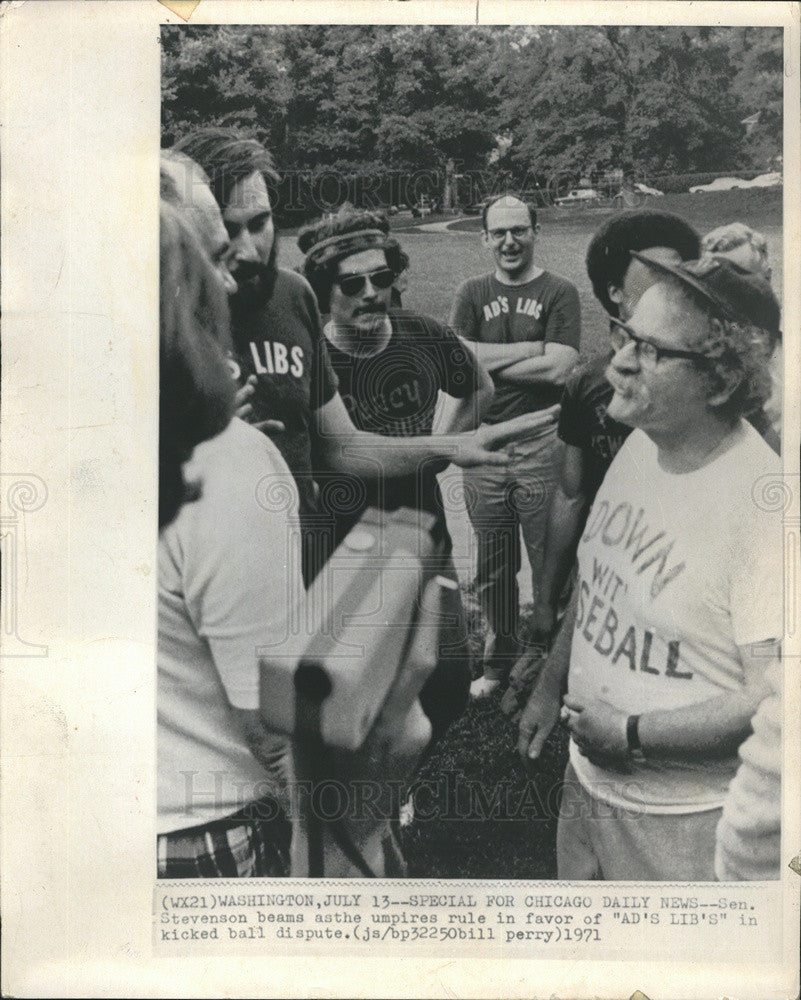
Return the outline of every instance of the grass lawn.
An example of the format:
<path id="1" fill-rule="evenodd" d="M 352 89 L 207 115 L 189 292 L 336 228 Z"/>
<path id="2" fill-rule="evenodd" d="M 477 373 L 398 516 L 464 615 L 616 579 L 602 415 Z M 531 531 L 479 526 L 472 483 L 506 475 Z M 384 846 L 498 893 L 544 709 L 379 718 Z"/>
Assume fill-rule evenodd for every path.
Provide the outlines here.
<path id="1" fill-rule="evenodd" d="M 417 819 L 404 836 L 404 848 L 412 876 L 424 878 L 495 878 L 554 879 L 556 794 L 566 762 L 566 740 L 561 730 L 552 734 L 535 774 L 527 774 L 516 755 L 516 728 L 499 712 L 497 697 L 472 708 L 451 729 L 422 769 Z M 403 305 L 446 322 L 457 286 L 466 277 L 491 269 L 491 257 L 479 241 L 480 218 L 471 217 L 458 224 L 460 232 L 428 233 L 399 219 L 394 222 L 400 240 L 411 259 L 408 288 Z M 583 266 L 586 249 L 593 232 L 613 213 L 607 209 L 573 210 L 545 209 L 541 214 L 542 228 L 537 247 L 538 259 L 547 267 L 576 283 L 582 307 L 582 355 L 604 351 L 607 326 L 604 313 L 594 298 Z M 690 220 L 701 234 L 727 222 L 742 221 L 767 235 L 776 289 L 782 288 L 781 189 L 756 189 L 695 195 L 670 195 L 650 201 L 647 206 L 675 212 Z M 454 545 L 454 560 L 464 583 L 472 578 L 472 534 L 463 509 L 455 504 L 448 518 Z M 291 233 L 281 233 L 280 260 L 292 268 L 302 260 Z M 475 651 L 480 650 L 483 627 L 478 610 L 471 608 Z M 520 578 L 522 603 L 531 599 L 530 569 L 524 565 Z M 441 475 L 452 484 L 458 480 L 459 472 L 452 467 Z M 454 492 L 443 487 L 446 497 Z"/>

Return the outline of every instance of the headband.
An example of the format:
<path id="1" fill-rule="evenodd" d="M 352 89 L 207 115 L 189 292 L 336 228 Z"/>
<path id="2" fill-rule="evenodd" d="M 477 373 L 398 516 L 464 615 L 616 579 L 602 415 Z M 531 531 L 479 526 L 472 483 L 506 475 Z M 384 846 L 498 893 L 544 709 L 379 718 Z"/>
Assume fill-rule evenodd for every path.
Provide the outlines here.
<path id="1" fill-rule="evenodd" d="M 321 266 L 367 249 L 374 248 L 386 249 L 397 245 L 397 241 L 379 229 L 367 229 L 335 235 L 324 239 L 313 245 L 308 252 L 306 258 L 306 265 L 312 264 Z"/>

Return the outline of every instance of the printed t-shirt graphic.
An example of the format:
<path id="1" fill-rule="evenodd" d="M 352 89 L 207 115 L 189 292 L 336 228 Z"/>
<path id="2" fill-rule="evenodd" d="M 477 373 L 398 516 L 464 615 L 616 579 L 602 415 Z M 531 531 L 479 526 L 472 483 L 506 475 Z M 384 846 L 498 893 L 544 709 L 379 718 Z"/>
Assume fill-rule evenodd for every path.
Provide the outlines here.
<path id="1" fill-rule="evenodd" d="M 679 475 L 664 472 L 658 464 L 656 446 L 641 430 L 634 430 L 618 453 L 597 494 L 579 546 L 578 608 L 572 642 L 568 689 L 578 701 L 600 697 L 631 715 L 691 705 L 737 689 L 744 680 L 737 647 L 782 637 L 782 536 L 780 515 L 762 509 L 752 493 L 762 476 L 780 473 L 778 459 L 748 423 L 739 422 L 736 442 L 702 469 Z M 671 762 L 652 760 L 628 762 L 625 772 L 592 765 L 571 742 L 571 760 L 581 782 L 596 797 L 620 806 L 658 813 L 686 813 L 719 807 L 738 764 L 736 754 L 723 758 Z"/>
<path id="2" fill-rule="evenodd" d="M 336 393 L 337 385 L 326 351 L 317 304 L 311 288 L 303 277 L 279 268 L 271 298 L 260 309 L 246 311 L 233 309 L 232 328 L 235 356 L 233 364 L 237 381 L 242 385 L 252 373 L 257 376 L 256 391 L 251 400 L 255 422 L 271 419 L 283 421 L 286 431 L 270 434 L 296 480 L 300 497 L 302 515 L 316 510 L 311 454 L 312 412 L 327 403 Z"/>
<path id="3" fill-rule="evenodd" d="M 342 397 L 354 424 L 359 429 L 387 436 L 418 436 L 431 434 L 439 390 L 457 398 L 465 398 L 476 391 L 478 378 L 474 359 L 451 331 L 430 318 L 401 310 L 389 312 L 393 335 L 384 351 L 370 357 L 353 357 L 328 344 L 328 351 Z M 437 514 L 444 526 L 442 503 L 436 477 L 448 463 L 438 459 L 424 462 L 415 474 L 347 484 L 344 478 L 335 476 L 327 483 L 321 480 L 323 494 L 340 483 L 340 495 L 348 497 L 353 509 L 332 512 L 339 515 L 338 535 L 343 524 L 352 522 L 370 505 L 392 510 L 405 506 Z"/>
<path id="4" fill-rule="evenodd" d="M 607 415 L 607 409 L 614 392 L 605 374 L 611 355 L 603 355 L 588 360 L 569 376 L 562 396 L 558 430 L 559 438 L 567 444 L 581 449 L 586 456 L 587 474 L 587 491 L 591 497 L 595 495 L 612 461 L 631 431 L 631 427 L 614 420 Z"/>
<path id="5" fill-rule="evenodd" d="M 492 273 L 468 279 L 458 287 L 449 325 L 459 334 L 467 339 L 485 343 L 511 343 L 528 342 L 559 343 L 579 349 L 580 331 L 580 306 L 577 291 L 571 283 L 558 275 L 546 271 L 523 285 L 509 285 L 499 282 Z M 514 384 L 504 380 L 501 371 L 494 379 L 496 392 L 485 421 L 492 424 L 551 406 L 561 398 L 561 387 L 544 383 L 529 385 Z"/>

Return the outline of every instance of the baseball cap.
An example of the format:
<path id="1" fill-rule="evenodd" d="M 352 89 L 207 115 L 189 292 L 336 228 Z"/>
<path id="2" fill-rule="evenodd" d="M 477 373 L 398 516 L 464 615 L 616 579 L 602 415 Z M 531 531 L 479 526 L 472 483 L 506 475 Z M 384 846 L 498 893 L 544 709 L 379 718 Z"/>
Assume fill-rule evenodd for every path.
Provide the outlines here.
<path id="1" fill-rule="evenodd" d="M 652 256 L 647 250 L 639 251 L 630 251 L 631 255 L 657 271 L 671 275 L 684 285 L 693 289 L 715 316 L 738 323 L 757 327 L 776 337 L 780 336 L 780 305 L 770 285 L 765 279 L 742 268 L 727 259 L 706 255 L 696 260 L 669 264 Z"/>

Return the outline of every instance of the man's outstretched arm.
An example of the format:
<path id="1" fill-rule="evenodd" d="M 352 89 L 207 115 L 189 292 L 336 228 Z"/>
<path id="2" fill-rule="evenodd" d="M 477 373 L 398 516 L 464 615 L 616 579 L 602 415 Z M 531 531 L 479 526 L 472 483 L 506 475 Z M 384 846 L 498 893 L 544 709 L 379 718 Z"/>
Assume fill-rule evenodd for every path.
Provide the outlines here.
<path id="1" fill-rule="evenodd" d="M 576 549 L 589 504 L 585 483 L 585 458 L 581 449 L 572 445 L 564 444 L 559 472 L 559 481 L 553 496 L 548 518 L 542 576 L 538 603 L 535 607 L 535 626 L 539 631 L 551 633 L 555 620 L 557 604 L 575 559 Z"/>
<path id="2" fill-rule="evenodd" d="M 354 427 L 341 396 L 337 394 L 314 413 L 319 441 L 332 468 L 371 479 L 381 476 L 398 476 L 416 472 L 421 463 L 434 459 L 443 459 L 463 467 L 482 465 L 506 466 L 509 462 L 509 456 L 498 449 L 511 441 L 525 436 L 543 426 L 554 423 L 558 416 L 558 406 L 494 425 L 483 425 L 474 431 L 430 436 L 393 437 L 362 431 Z"/>

